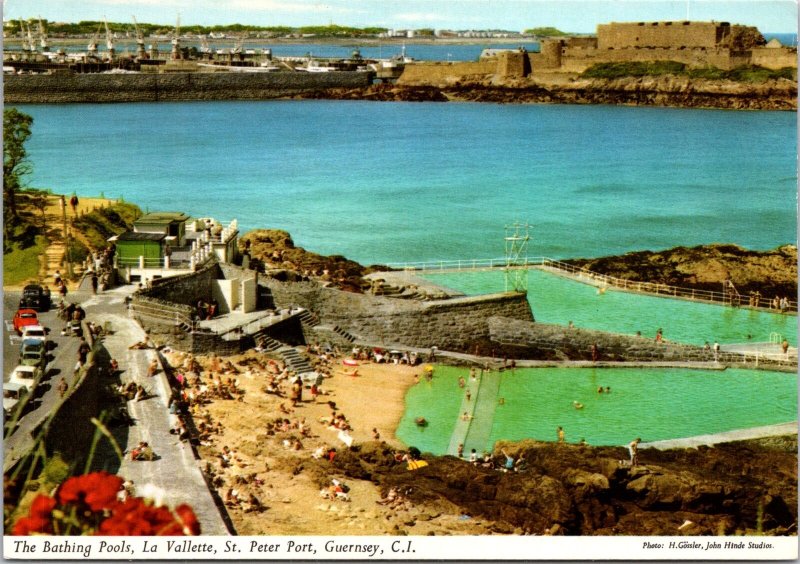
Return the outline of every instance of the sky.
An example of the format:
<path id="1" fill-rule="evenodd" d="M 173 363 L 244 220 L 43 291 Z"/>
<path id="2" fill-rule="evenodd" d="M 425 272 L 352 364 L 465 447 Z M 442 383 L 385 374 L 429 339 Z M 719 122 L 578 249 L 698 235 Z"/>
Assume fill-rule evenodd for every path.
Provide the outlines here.
<path id="1" fill-rule="evenodd" d="M 798 0 L 401 0 L 52 0 L 4 0 L 3 20 L 40 17 L 50 21 L 69 22 L 88 20 L 131 21 L 132 14 L 141 22 L 173 25 L 179 13 L 182 25 L 206 25 L 238 23 L 262 26 L 283 25 L 290 26 L 335 24 L 359 27 L 378 26 L 394 29 L 417 28 L 452 29 L 502 29 L 518 31 L 529 28 L 551 26 L 567 32 L 595 33 L 597 24 L 615 21 L 713 20 L 757 26 L 761 32 L 788 33 L 797 31 Z"/>

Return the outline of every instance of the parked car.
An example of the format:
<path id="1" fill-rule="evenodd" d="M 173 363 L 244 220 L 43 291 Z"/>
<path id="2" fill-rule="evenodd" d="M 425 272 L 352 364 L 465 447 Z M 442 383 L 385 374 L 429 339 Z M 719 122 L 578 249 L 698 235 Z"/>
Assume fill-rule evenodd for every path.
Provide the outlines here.
<path id="1" fill-rule="evenodd" d="M 35 310 L 28 308 L 20 308 L 15 314 L 13 320 L 13 327 L 18 334 L 22 334 L 23 328 L 27 326 L 35 325 L 39 325 L 38 315 Z"/>
<path id="2" fill-rule="evenodd" d="M 51 305 L 51 300 L 50 293 L 37 284 L 25 285 L 19 305 L 20 308 L 30 308 L 39 311 L 48 311 Z"/>
<path id="3" fill-rule="evenodd" d="M 38 351 L 29 351 L 21 354 L 20 361 L 20 365 L 36 367 L 42 375 L 45 372 L 47 363 L 46 353 L 43 349 Z"/>
<path id="4" fill-rule="evenodd" d="M 20 364 L 22 361 L 22 359 L 25 353 L 41 353 L 46 354 L 47 351 L 46 342 L 39 339 L 26 339 L 24 337 L 20 349 Z"/>
<path id="5" fill-rule="evenodd" d="M 47 330 L 44 326 L 38 325 L 30 325 L 23 327 L 22 334 L 23 342 L 26 340 L 36 340 L 40 341 L 46 345 L 47 339 Z"/>
<path id="6" fill-rule="evenodd" d="M 16 384 L 24 386 L 27 390 L 28 393 L 32 393 L 39 381 L 43 371 L 37 366 L 33 365 L 19 365 L 14 368 L 9 379 L 9 382 L 4 384 L 4 388 L 9 384 Z"/>
<path id="7" fill-rule="evenodd" d="M 3 383 L 3 405 L 4 417 L 7 421 L 12 416 L 15 408 L 29 393 L 28 388 L 23 384 L 12 382 Z"/>

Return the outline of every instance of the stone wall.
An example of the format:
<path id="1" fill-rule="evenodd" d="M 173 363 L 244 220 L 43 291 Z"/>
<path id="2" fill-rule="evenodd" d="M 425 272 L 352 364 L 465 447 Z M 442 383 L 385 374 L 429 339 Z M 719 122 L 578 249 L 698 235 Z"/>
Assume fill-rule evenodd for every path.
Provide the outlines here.
<path id="1" fill-rule="evenodd" d="M 495 74 L 498 70 L 498 59 L 487 59 L 477 62 L 461 62 L 451 63 L 431 62 L 410 64 L 406 65 L 397 83 L 408 85 L 433 85 L 453 83 L 466 77 L 473 77 L 482 75 L 487 76 Z"/>
<path id="2" fill-rule="evenodd" d="M 441 349 L 460 351 L 470 350 L 474 343 L 488 341 L 489 332 L 486 320 L 493 315 L 531 322 L 533 317 L 525 295 L 517 293 L 506 293 L 423 302 L 344 292 L 336 289 L 321 287 L 312 282 L 300 283 L 287 283 L 268 281 L 276 306 L 283 308 L 298 305 L 314 312 L 324 325 L 336 325 L 355 336 L 368 342 L 423 347 L 437 346 Z"/>
<path id="3" fill-rule="evenodd" d="M 212 297 L 212 282 L 217 279 L 223 278 L 224 274 L 219 265 L 213 262 L 194 272 L 183 275 L 154 280 L 151 288 L 144 289 L 134 294 L 134 303 L 145 298 L 167 301 L 176 304 L 181 304 L 194 307 L 199 299 L 210 301 Z"/>
<path id="4" fill-rule="evenodd" d="M 185 73 L 163 74 L 99 74 L 8 75 L 4 77 L 4 103 L 76 103 L 211 100 L 264 100 L 291 96 L 304 92 L 332 88 L 355 88 L 368 86 L 371 82 L 372 74 L 363 72 L 304 73 L 300 72 L 277 72 L 273 73 Z"/>
<path id="5" fill-rule="evenodd" d="M 727 24 L 714 22 L 700 22 L 678 21 L 676 22 L 645 22 L 601 24 L 597 26 L 598 47 L 603 50 L 612 49 L 628 48 L 633 46 L 671 48 L 716 48 L 724 38 L 731 33 L 731 26 Z"/>
<path id="6" fill-rule="evenodd" d="M 593 65 L 602 63 L 645 62 L 664 60 L 680 62 L 692 67 L 700 67 L 713 66 L 721 69 L 728 70 L 738 66 L 750 64 L 750 53 L 733 53 L 728 49 L 688 49 L 684 50 L 665 48 L 636 48 L 608 50 L 575 48 L 566 47 L 563 51 L 561 71 L 567 72 L 580 73 Z M 538 69 L 534 61 L 534 70 Z"/>
<path id="7" fill-rule="evenodd" d="M 797 68 L 797 50 L 785 47 L 775 48 L 764 48 L 754 48 L 751 53 L 751 60 L 752 64 L 775 70 L 787 67 L 793 68 Z"/>
<path id="8" fill-rule="evenodd" d="M 599 360 L 612 361 L 645 361 L 649 360 L 678 361 L 686 359 L 687 354 L 703 357 L 702 348 L 682 344 L 656 343 L 654 339 L 586 329 L 573 328 L 557 325 L 527 322 L 515 319 L 502 318 L 498 316 L 487 321 L 492 342 L 507 349 L 506 352 L 518 352 L 513 356 L 528 358 L 562 360 L 592 360 L 592 346 L 597 345 Z M 713 355 L 709 352 L 706 358 L 694 358 L 694 360 L 713 360 Z"/>

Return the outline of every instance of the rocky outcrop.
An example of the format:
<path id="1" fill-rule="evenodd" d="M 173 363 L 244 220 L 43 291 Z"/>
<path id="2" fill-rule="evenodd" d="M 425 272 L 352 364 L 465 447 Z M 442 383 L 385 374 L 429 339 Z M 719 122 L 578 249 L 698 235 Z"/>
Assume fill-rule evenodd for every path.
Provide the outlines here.
<path id="1" fill-rule="evenodd" d="M 385 444 L 367 443 L 338 455 L 333 464 L 348 477 L 373 481 L 385 490 L 395 487 L 407 490 L 419 513 L 455 510 L 494 521 L 498 532 L 580 535 L 712 535 L 762 532 L 776 535 L 797 534 L 797 498 L 796 437 L 786 437 L 769 445 L 759 441 L 729 443 L 710 448 L 669 450 L 641 449 L 639 467 L 629 467 L 627 450 L 619 447 L 597 447 L 528 441 L 496 444 L 495 459 L 503 448 L 516 458 L 524 455 L 523 471 L 510 473 L 479 467 L 451 456 L 424 456 L 430 465 L 415 471 L 406 470 L 405 463 L 398 462 Z"/>
<path id="2" fill-rule="evenodd" d="M 371 287 L 371 283 L 363 279 L 364 275 L 374 271 L 388 270 L 388 267 L 379 266 L 367 267 L 339 255 L 324 256 L 295 246 L 290 234 L 284 230 L 260 229 L 246 233 L 240 240 L 240 250 L 250 256 L 251 266 L 263 271 L 269 271 L 271 276 L 280 281 L 296 281 L 308 280 L 309 275 L 317 277 L 322 281 L 344 290 L 361 293 Z"/>
<path id="3" fill-rule="evenodd" d="M 400 86 L 389 84 L 378 84 L 363 88 L 350 89 L 346 88 L 330 89 L 322 91 L 316 91 L 303 93 L 297 98 L 310 99 L 366 100 L 379 101 L 429 102 L 447 102 L 448 98 L 443 91 L 434 86 Z"/>
<path id="4" fill-rule="evenodd" d="M 660 252 L 644 251 L 633 252 L 618 256 L 612 256 L 590 259 L 572 259 L 565 262 L 588 269 L 594 272 L 633 281 L 654 282 L 681 287 L 715 291 L 720 292 L 725 280 L 731 280 L 742 295 L 757 291 L 767 298 L 788 296 L 791 300 L 797 295 L 798 287 L 797 246 L 785 245 L 769 251 L 751 251 L 736 245 L 706 245 L 693 247 L 678 247 Z"/>
<path id="5" fill-rule="evenodd" d="M 485 81 L 442 86 L 442 91 L 452 100 L 510 103 L 608 104 L 700 108 L 797 110 L 797 87 L 794 82 L 782 79 L 753 84 L 721 80 L 694 79 L 678 76 L 659 76 L 655 77 L 632 77 L 616 79 L 600 79 L 548 80 L 541 78 L 501 82 Z"/>

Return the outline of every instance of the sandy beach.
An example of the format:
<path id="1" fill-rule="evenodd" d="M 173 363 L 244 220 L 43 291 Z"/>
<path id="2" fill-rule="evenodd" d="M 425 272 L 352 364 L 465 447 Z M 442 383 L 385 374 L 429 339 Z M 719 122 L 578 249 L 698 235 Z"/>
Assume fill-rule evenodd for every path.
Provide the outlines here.
<path id="1" fill-rule="evenodd" d="M 224 501 L 234 489 L 242 503 L 225 503 L 238 535 L 358 535 L 409 534 L 478 534 L 487 532 L 489 524 L 479 519 L 463 520 L 455 505 L 452 512 L 417 508 L 407 501 L 389 506 L 380 504 L 383 492 L 379 486 L 369 480 L 356 480 L 339 475 L 326 459 L 317 460 L 311 455 L 319 448 L 335 447 L 341 452 L 346 446 L 324 420 L 332 411 L 328 402 L 335 402 L 337 412 L 343 414 L 351 426 L 354 445 L 384 441 L 389 448 L 402 449 L 406 447 L 393 435 L 403 413 L 405 392 L 414 382 L 414 375 L 422 372 L 423 367 L 359 362 L 357 377 L 351 376 L 353 368 L 344 366 L 336 358 L 331 366 L 332 376 L 325 379 L 321 387 L 324 393 L 312 400 L 307 389 L 303 389 L 303 400 L 289 413 L 281 413 L 280 406 L 290 407 L 289 399 L 263 392 L 270 373 L 258 369 L 256 363 L 266 364 L 269 357 L 253 350 L 220 361 L 222 379 L 236 378 L 242 399 L 215 399 L 191 409 L 195 423 L 205 420 L 221 426 L 221 432 L 209 436 L 199 448 L 203 467 L 215 475 L 217 492 Z M 335 478 L 349 486 L 349 501 L 324 499 L 319 491 L 329 486 Z M 304 420 L 309 432 L 307 437 L 297 428 L 268 434 L 268 422 L 284 417 L 294 424 Z M 210 384 L 212 358 L 196 357 L 203 368 L 200 380 Z M 177 373 L 183 365 L 187 355 L 175 352 L 165 355 Z M 234 451 L 226 468 L 220 456 L 226 446 Z M 254 509 L 249 502 L 251 493 L 266 507 L 262 510 Z M 228 361 L 241 371 L 237 374 L 224 372 Z M 373 442 L 373 429 L 377 429 L 381 439 Z M 300 440 L 303 448 L 294 450 L 295 438 Z M 280 386 L 288 393 L 288 382 Z"/>

